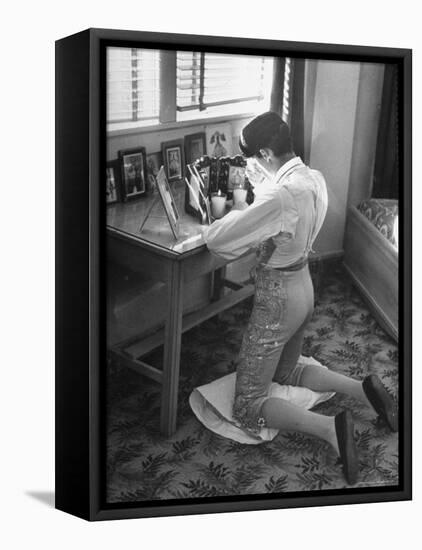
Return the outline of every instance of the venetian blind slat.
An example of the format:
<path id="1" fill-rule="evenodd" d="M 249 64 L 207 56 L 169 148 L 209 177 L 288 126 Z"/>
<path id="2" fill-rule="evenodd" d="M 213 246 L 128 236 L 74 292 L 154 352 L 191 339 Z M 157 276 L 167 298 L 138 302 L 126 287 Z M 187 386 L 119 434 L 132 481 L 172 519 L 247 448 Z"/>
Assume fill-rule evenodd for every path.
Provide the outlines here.
<path id="1" fill-rule="evenodd" d="M 197 52 L 177 52 L 177 106 L 179 110 L 194 108 L 203 109 L 212 105 L 261 99 L 263 92 L 263 82 L 265 58 L 257 56 L 247 56 L 209 53 L 201 54 Z"/>
<path id="2" fill-rule="evenodd" d="M 158 119 L 159 113 L 160 84 L 159 75 L 159 50 L 126 48 L 108 48 L 107 53 L 107 122 L 121 122 L 141 120 Z"/>

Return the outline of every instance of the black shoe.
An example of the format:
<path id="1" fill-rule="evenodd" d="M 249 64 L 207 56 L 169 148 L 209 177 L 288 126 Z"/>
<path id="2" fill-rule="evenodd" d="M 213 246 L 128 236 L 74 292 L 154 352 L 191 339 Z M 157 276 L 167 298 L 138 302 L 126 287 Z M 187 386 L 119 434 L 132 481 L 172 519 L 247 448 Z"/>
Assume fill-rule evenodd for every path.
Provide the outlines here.
<path id="1" fill-rule="evenodd" d="M 340 460 L 343 466 L 343 473 L 349 485 L 353 485 L 357 482 L 359 467 L 359 463 L 356 445 L 354 438 L 354 428 L 352 416 L 350 411 L 346 410 L 335 416 L 335 426 L 340 456 Z"/>
<path id="2" fill-rule="evenodd" d="M 374 375 L 369 375 L 362 382 L 364 392 L 374 409 L 380 417 L 389 427 L 394 432 L 398 432 L 398 416 L 397 407 L 393 399 L 384 386 L 378 376 Z"/>

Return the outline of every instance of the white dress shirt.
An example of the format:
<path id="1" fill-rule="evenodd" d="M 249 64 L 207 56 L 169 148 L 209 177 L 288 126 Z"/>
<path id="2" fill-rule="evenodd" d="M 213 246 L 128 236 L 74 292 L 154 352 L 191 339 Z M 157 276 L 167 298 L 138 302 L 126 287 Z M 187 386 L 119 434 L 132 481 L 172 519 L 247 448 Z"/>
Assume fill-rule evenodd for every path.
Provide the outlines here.
<path id="1" fill-rule="evenodd" d="M 255 201 L 244 210 L 233 210 L 221 219 L 216 221 L 204 231 L 204 238 L 210 251 L 227 260 L 234 260 L 272 237 L 275 248 L 266 265 L 270 267 L 286 267 L 307 256 L 321 227 L 327 211 L 327 193 L 325 181 L 321 173 L 306 166 L 298 156 L 283 165 L 271 180 L 267 180 L 255 189 Z"/>

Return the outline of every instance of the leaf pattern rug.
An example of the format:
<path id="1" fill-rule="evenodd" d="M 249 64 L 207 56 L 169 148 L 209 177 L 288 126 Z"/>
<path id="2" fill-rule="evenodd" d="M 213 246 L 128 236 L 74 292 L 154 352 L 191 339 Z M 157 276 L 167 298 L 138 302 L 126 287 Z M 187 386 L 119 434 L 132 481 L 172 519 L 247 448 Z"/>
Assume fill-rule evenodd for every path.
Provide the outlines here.
<path id="1" fill-rule="evenodd" d="M 173 437 L 167 439 L 159 434 L 160 402 L 160 386 L 114 362 L 109 364 L 107 375 L 107 503 L 189 498 L 339 489 L 348 487 L 334 453 L 329 445 L 318 439 L 296 432 L 281 432 L 273 441 L 257 445 L 243 445 L 213 434 L 198 421 L 189 407 L 188 398 L 192 389 L 233 371 L 243 332 L 250 314 L 252 303 L 249 299 L 183 334 L 179 391 L 178 428 Z M 331 369 L 359 379 L 371 373 L 378 374 L 391 393 L 397 398 L 398 388 L 398 351 L 396 343 L 380 328 L 348 278 L 339 262 L 314 263 L 311 270 L 315 288 L 315 311 L 306 333 L 303 355 L 312 356 Z M 391 434 L 376 418 L 373 412 L 352 398 L 338 394 L 330 400 L 316 407 L 314 411 L 333 416 L 345 408 L 350 409 L 353 414 L 360 457 L 360 473 L 357 488 L 398 485 L 398 434 Z M 157 349 L 146 359 L 158 367 L 162 357 L 162 349 Z"/>

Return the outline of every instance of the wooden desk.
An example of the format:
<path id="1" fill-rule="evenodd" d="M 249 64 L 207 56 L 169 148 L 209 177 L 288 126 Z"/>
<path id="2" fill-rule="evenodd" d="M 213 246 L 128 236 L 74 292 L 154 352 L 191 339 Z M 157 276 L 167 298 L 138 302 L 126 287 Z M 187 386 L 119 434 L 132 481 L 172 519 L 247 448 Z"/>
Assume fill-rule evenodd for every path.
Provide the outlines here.
<path id="1" fill-rule="evenodd" d="M 164 329 L 148 335 L 142 334 L 120 342 L 112 347 L 109 351 L 128 367 L 154 380 L 162 385 L 162 397 L 160 427 L 162 432 L 169 437 L 176 429 L 181 337 L 183 332 L 243 300 L 254 293 L 253 285 L 242 285 L 226 280 L 224 267 L 228 263 L 211 255 L 204 242 L 199 222 L 184 212 L 183 199 L 183 187 L 175 187 L 175 198 L 181 216 L 179 239 L 174 238 L 160 202 L 155 206 L 140 234 L 139 228 L 153 197 L 145 197 L 134 202 L 118 203 L 107 207 L 107 250 L 108 258 L 130 269 L 152 277 L 155 281 L 162 281 L 167 284 L 167 313 Z M 214 273 L 212 300 L 207 306 L 187 315 L 183 315 L 183 296 L 184 284 L 208 273 Z M 163 371 L 139 359 L 139 358 L 164 343 Z M 224 287 L 230 288 L 232 292 L 226 294 L 222 292 Z"/>

